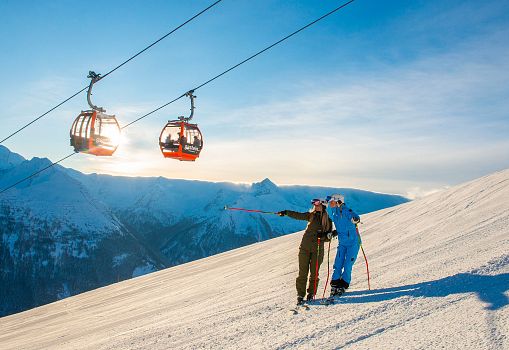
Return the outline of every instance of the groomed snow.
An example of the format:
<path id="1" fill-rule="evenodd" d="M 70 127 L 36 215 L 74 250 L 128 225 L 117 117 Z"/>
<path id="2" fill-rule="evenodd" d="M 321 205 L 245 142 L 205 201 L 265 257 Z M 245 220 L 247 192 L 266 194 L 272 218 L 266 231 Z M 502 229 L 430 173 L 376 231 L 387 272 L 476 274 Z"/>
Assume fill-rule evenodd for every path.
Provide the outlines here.
<path id="1" fill-rule="evenodd" d="M 351 289 L 337 305 L 328 306 L 312 305 L 310 309 L 293 316 L 287 309 L 294 304 L 298 246 L 302 233 L 293 234 L 246 247 L 102 288 L 25 312 L 0 319 L 0 349 L 280 349 L 291 348 L 314 349 L 509 349 L 509 169 L 419 200 L 363 216 L 362 234 L 371 272 L 371 291 L 367 290 L 365 267 L 361 254 L 356 264 Z M 327 262 L 322 265 L 321 276 L 327 276 Z M 331 251 L 332 264 L 336 245 L 334 241 Z"/>

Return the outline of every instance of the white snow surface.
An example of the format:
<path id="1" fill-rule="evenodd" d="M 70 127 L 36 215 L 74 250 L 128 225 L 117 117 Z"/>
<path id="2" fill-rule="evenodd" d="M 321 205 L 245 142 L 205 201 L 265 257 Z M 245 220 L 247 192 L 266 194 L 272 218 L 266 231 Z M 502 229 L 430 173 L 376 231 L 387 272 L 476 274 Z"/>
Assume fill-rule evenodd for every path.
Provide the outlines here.
<path id="1" fill-rule="evenodd" d="M 309 310 L 293 315 L 289 311 L 295 300 L 295 279 L 297 272 L 297 254 L 302 232 L 266 241 L 105 287 L 31 310 L 0 319 L 0 349 L 9 349 L 328 349 L 509 349 L 509 169 L 412 202 L 362 216 L 361 231 L 371 273 L 371 290 L 368 290 L 364 260 L 361 252 L 354 268 L 352 286 L 337 304 L 329 306 L 311 305 Z M 321 267 L 320 296 L 327 276 L 327 260 Z M 331 244 L 330 261 L 334 260 L 337 242 Z"/>

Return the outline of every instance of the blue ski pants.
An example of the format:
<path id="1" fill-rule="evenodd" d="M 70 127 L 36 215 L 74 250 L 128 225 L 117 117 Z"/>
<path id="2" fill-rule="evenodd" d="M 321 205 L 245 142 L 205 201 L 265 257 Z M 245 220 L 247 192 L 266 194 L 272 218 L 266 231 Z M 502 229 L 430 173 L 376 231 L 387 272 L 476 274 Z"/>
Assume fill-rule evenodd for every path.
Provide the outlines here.
<path id="1" fill-rule="evenodd" d="M 361 245 L 356 244 L 348 246 L 340 245 L 338 247 L 336 256 L 334 264 L 334 271 L 332 276 L 332 280 L 338 280 L 342 279 L 350 285 L 351 279 L 351 275 L 353 266 L 357 257 Z"/>

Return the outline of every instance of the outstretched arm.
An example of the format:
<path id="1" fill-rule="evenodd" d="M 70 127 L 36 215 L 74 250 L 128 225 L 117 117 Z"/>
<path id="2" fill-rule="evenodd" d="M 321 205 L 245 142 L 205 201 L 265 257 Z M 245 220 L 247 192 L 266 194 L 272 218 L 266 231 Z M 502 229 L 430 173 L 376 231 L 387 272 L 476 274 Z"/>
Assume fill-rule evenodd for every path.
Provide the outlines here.
<path id="1" fill-rule="evenodd" d="M 286 215 L 294 219 L 306 221 L 309 221 L 310 216 L 309 214 L 311 213 L 306 212 L 302 213 L 289 210 L 284 210 L 277 213 L 281 216 L 285 216 Z"/>

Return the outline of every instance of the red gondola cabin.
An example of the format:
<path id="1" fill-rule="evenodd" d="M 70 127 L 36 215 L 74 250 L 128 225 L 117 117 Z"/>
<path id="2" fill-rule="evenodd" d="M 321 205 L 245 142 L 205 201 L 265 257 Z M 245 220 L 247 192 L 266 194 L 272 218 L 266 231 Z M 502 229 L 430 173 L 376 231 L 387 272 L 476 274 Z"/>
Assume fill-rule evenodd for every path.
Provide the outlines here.
<path id="1" fill-rule="evenodd" d="M 203 145 L 203 138 L 197 124 L 192 124 L 188 123 L 183 120 L 176 120 L 168 122 L 161 132 L 159 140 L 160 149 L 165 158 L 170 158 L 177 159 L 181 161 L 194 161 L 198 158 Z"/>
<path id="2" fill-rule="evenodd" d="M 92 154 L 98 156 L 111 156 L 116 150 L 119 144 L 120 138 L 120 128 L 115 116 L 106 114 L 103 108 L 95 106 L 91 100 L 91 93 L 93 84 L 101 79 L 100 74 L 90 71 L 87 77 L 91 79 L 87 93 L 87 101 L 91 109 L 80 113 L 73 123 L 70 130 L 70 145 L 74 147 L 74 151 L 77 152 Z"/>
<path id="3" fill-rule="evenodd" d="M 70 132 L 70 143 L 74 148 L 75 152 L 79 152 L 91 154 L 98 156 L 111 156 L 116 150 L 119 144 L 120 134 L 120 127 L 114 115 L 108 115 L 97 110 L 90 110 L 81 112 L 72 125 Z"/>

